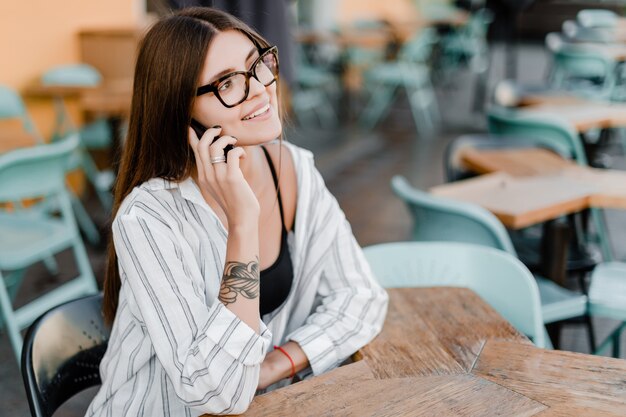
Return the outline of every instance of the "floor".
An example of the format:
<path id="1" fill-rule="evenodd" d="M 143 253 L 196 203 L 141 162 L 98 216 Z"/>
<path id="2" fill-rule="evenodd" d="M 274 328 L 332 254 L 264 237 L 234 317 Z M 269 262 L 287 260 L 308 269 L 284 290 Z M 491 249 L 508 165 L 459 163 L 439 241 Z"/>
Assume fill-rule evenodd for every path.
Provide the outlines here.
<path id="1" fill-rule="evenodd" d="M 286 139 L 314 151 L 317 164 L 331 192 L 336 196 L 352 225 L 355 236 L 362 246 L 375 243 L 408 239 L 412 220 L 402 204 L 393 196 L 389 187 L 389 179 L 396 174 L 405 175 L 413 185 L 424 189 L 443 182 L 442 156 L 447 143 L 460 134 L 485 131 L 484 113 L 471 112 L 474 77 L 471 73 L 462 71 L 437 89 L 443 119 L 442 130 L 433 138 L 418 138 L 406 100 L 400 96 L 389 116 L 373 132 L 362 132 L 350 118 L 338 127 L 313 126 L 309 127 L 296 127 L 293 122 L 286 130 Z M 5 334 L 0 334 L 0 416 L 27 416 L 29 412 L 18 366 Z M 59 259 L 62 270 L 58 277 L 50 277 L 43 266 L 37 265 L 31 269 L 18 298 L 18 303 L 28 300 L 32 295 L 53 287 L 71 276 L 74 266 L 69 255 L 64 253 Z M 547 60 L 541 44 L 525 44 L 520 47 L 518 55 L 518 79 L 525 82 L 540 83 L 545 73 Z M 615 250 L 621 260 L 626 258 L 626 212 L 608 212 L 607 216 Z M 589 352 L 585 330 L 579 325 L 567 325 L 562 332 L 562 349 L 580 352 Z M 503 78 L 505 59 L 502 46 L 495 45 L 492 49 L 491 67 L 487 91 L 491 91 L 495 83 Z M 65 404 L 56 416 L 82 416 L 93 392 L 93 388 Z M 104 269 L 104 246 L 88 248 L 95 274 L 101 281 Z M 596 338 L 602 338 L 617 323 L 607 320 L 596 320 Z M 103 228 L 108 220 L 91 198 L 87 202 Z M 620 152 L 613 156 L 614 166 L 626 168 L 625 158 Z M 626 335 L 622 343 L 626 345 Z"/>

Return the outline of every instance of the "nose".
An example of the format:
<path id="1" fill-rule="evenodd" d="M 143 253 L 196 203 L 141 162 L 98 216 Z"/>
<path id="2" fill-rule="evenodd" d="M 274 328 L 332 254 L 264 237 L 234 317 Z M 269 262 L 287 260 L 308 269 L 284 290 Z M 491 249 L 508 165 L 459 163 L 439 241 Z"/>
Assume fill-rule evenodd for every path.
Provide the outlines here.
<path id="1" fill-rule="evenodd" d="M 256 79 L 256 77 L 252 76 L 251 78 L 250 76 L 248 98 L 257 96 L 258 95 L 264 93 L 266 88 L 261 82 Z"/>

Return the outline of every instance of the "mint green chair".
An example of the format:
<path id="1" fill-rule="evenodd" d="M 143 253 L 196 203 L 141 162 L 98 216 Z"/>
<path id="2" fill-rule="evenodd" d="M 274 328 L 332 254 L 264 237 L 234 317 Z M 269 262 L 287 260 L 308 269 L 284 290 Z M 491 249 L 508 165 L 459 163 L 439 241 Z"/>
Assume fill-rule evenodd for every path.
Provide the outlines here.
<path id="1" fill-rule="evenodd" d="M 506 135 L 514 135 L 532 137 L 537 146 L 545 142 L 545 147 L 558 149 L 562 155 L 565 148 L 569 150 L 567 157 L 571 158 L 580 165 L 587 166 L 588 162 L 582 142 L 578 134 L 570 124 L 556 117 L 545 115 L 530 115 L 515 109 L 493 108 L 488 111 L 487 118 L 489 132 L 493 134 Z M 609 261 L 613 260 L 613 255 L 609 239 L 608 230 L 601 210 L 592 208 L 590 210 L 597 233 L 595 239 L 600 246 L 604 260 Z"/>
<path id="2" fill-rule="evenodd" d="M 620 340 L 623 330 L 626 329 L 626 263 L 620 262 L 607 262 L 597 266 L 592 273 L 589 291 L 589 314 L 592 316 L 603 317 L 623 322 L 613 331 L 607 337 L 600 345 L 595 353 L 600 353 L 612 343 L 612 356 L 616 358 L 620 358 Z"/>
<path id="3" fill-rule="evenodd" d="M 498 249 L 517 257 L 517 253 L 505 228 L 497 218 L 487 210 L 479 206 L 472 204 L 435 196 L 412 187 L 404 177 L 394 176 L 391 181 L 392 190 L 406 205 L 413 219 L 412 239 L 416 241 L 450 241 L 477 244 Z M 542 277 L 536 277 L 537 284 L 539 289 L 543 322 L 547 324 L 584 315 L 586 311 L 587 297 L 562 287 L 550 280 Z"/>
<path id="4" fill-rule="evenodd" d="M 29 326 L 33 320 L 51 308 L 63 302 L 80 296 L 97 292 L 97 285 L 73 215 L 70 197 L 65 185 L 66 164 L 71 155 L 79 145 L 78 135 L 73 135 L 56 143 L 17 150 L 0 155 L 0 203 L 41 197 L 55 201 L 58 212 L 57 216 L 43 216 L 40 210 L 21 210 L 0 212 L 0 314 L 14 351 L 19 362 L 22 345 L 21 330 Z M 12 300 L 17 290 L 16 285 L 20 280 L 25 269 L 32 265 L 68 248 L 72 248 L 78 269 L 78 277 L 16 309 L 13 308 Z"/>
<path id="5" fill-rule="evenodd" d="M 13 119 L 17 119 L 21 121 L 24 131 L 34 137 L 37 143 L 44 143 L 43 139 L 32 120 L 30 115 L 20 95 L 14 90 L 9 87 L 0 84 L 0 120 Z"/>
<path id="6" fill-rule="evenodd" d="M 575 42 L 609 43 L 614 41 L 615 37 L 610 31 L 604 28 L 588 27 L 581 26 L 577 21 L 571 20 L 565 20 L 562 25 L 562 33 L 567 37 L 568 41 Z"/>
<path id="7" fill-rule="evenodd" d="M 548 115 L 530 115 L 516 109 L 510 109 L 495 107 L 487 111 L 487 121 L 489 133 L 501 135 L 513 135 L 531 137 L 537 145 L 545 144 L 546 147 L 555 147 L 561 150 L 567 149 L 569 154 L 568 157 L 574 160 L 580 165 L 586 166 L 588 163 L 585 151 L 581 140 L 578 134 L 570 124 L 556 117 L 552 117 Z"/>
<path id="8" fill-rule="evenodd" d="M 18 118 L 21 122 L 25 131 L 34 137 L 37 143 L 42 144 L 45 142 L 34 124 L 20 95 L 14 90 L 8 87 L 0 85 L 0 120 Z M 72 192 L 70 196 L 80 229 L 84 232 L 89 241 L 94 244 L 99 242 L 100 238 L 98 230 L 80 201 Z M 52 257 L 44 262 L 51 273 L 57 270 L 57 266 Z M 54 210 L 54 207 L 47 207 L 47 203 L 41 206 L 42 210 L 47 211 Z M 21 202 L 15 202 L 17 207 L 21 206 Z"/>
<path id="9" fill-rule="evenodd" d="M 432 137 L 438 129 L 440 122 L 440 115 L 436 95 L 431 81 L 429 63 L 432 50 L 438 39 L 435 29 L 428 28 L 423 30 L 403 45 L 399 52 L 396 61 L 385 62 L 374 65 L 364 73 L 364 87 L 369 93 L 369 99 L 359 118 L 359 124 L 368 130 L 373 128 L 388 112 L 397 94 L 401 89 L 406 92 L 416 127 L 421 136 Z"/>
<path id="10" fill-rule="evenodd" d="M 547 33 L 545 40 L 546 45 L 552 56 L 552 60 L 550 70 L 548 74 L 548 82 L 553 89 L 563 89 L 581 94 L 591 98 L 606 99 L 612 99 L 617 81 L 617 62 L 610 56 L 604 54 L 596 48 L 587 44 L 581 44 L 569 41 L 562 35 L 558 33 Z M 591 32 L 591 28 L 586 31 Z"/>
<path id="11" fill-rule="evenodd" d="M 440 46 L 441 50 L 440 60 L 438 70 L 448 74 L 464 65 L 468 65 L 472 72 L 479 74 L 485 74 L 489 66 L 489 49 L 487 41 L 487 33 L 489 26 L 493 20 L 493 13 L 486 8 L 482 8 L 473 12 L 466 24 L 460 28 L 453 31 L 442 39 Z"/>
<path id="12" fill-rule="evenodd" d="M 601 9 L 583 9 L 578 12 L 576 16 L 577 22 L 582 26 L 588 28 L 614 28 L 617 24 L 620 16 L 611 10 Z"/>
<path id="13" fill-rule="evenodd" d="M 70 162 L 70 170 L 81 168 L 85 173 L 97 196 L 105 210 L 110 210 L 112 206 L 112 195 L 111 190 L 115 177 L 112 170 L 99 170 L 87 149 L 103 149 L 111 147 L 113 134 L 108 121 L 103 117 L 81 127 L 77 127 L 70 117 L 62 96 L 55 97 L 56 117 L 55 131 L 53 135 L 53 141 L 70 133 L 79 132 L 81 140 L 81 145 Z M 52 68 L 43 73 L 41 80 L 42 84 L 46 86 L 56 86 L 97 87 L 101 82 L 101 76 L 95 68 L 85 64 L 77 64 L 75 65 L 65 65 Z"/>
<path id="14" fill-rule="evenodd" d="M 502 251 L 478 245 L 449 242 L 393 242 L 364 247 L 364 254 L 380 284 L 386 288 L 448 286 L 469 288 L 475 292 L 516 328 L 520 332 L 530 337 L 537 346 L 542 348 L 546 347 L 545 331 L 543 327 L 541 307 L 538 287 L 530 271 L 515 257 Z"/>
<path id="15" fill-rule="evenodd" d="M 313 126 L 317 124 L 326 127 L 332 127 L 338 125 L 339 120 L 335 110 L 339 101 L 340 83 L 337 77 L 329 67 L 314 63 L 308 58 L 303 45 L 296 45 L 296 58 L 295 85 L 291 92 L 291 107 L 299 123 L 305 126 Z"/>

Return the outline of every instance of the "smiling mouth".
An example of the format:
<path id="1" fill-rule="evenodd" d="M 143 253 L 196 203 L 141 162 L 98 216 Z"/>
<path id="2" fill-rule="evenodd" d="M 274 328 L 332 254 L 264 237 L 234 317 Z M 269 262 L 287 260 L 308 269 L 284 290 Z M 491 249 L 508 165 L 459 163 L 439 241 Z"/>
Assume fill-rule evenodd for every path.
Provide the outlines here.
<path id="1" fill-rule="evenodd" d="M 264 106 L 258 110 L 251 114 L 243 118 L 242 120 L 250 120 L 254 118 L 262 115 L 266 113 L 270 110 L 270 105 L 268 102 L 268 104 Z"/>

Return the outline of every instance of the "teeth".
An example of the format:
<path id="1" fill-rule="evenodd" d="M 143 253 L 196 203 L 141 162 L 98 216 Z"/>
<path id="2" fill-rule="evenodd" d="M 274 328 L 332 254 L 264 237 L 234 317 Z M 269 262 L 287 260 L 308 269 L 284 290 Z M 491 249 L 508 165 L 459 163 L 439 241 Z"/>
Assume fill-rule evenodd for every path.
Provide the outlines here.
<path id="1" fill-rule="evenodd" d="M 252 114 L 248 116 L 245 117 L 244 120 L 248 120 L 253 118 L 257 116 L 266 112 L 269 108 L 269 104 L 267 104 L 267 105 L 261 108 Z"/>

